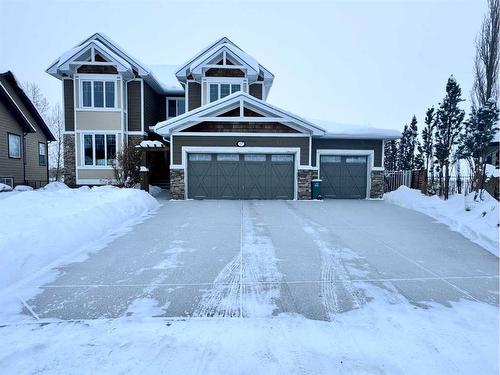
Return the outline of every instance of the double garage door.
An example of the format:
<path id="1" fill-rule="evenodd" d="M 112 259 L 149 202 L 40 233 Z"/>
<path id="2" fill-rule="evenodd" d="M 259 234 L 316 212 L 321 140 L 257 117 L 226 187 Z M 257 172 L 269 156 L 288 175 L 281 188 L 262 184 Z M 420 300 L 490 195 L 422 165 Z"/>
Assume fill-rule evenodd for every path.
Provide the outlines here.
<path id="1" fill-rule="evenodd" d="M 320 160 L 321 193 L 324 198 L 339 198 L 364 199 L 367 195 L 367 156 L 351 156 L 329 155 L 321 155 Z"/>
<path id="2" fill-rule="evenodd" d="M 293 199 L 295 178 L 294 155 L 288 154 L 236 154 L 220 153 L 216 154 L 204 153 L 190 153 L 188 157 L 187 184 L 188 190 L 188 198 L 197 199 Z"/>

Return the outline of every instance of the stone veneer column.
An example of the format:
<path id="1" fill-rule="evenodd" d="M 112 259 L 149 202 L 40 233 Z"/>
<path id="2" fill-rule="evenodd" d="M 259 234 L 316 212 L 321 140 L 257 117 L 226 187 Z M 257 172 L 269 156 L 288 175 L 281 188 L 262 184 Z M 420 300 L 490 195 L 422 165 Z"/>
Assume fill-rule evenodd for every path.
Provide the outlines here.
<path id="1" fill-rule="evenodd" d="M 76 170 L 75 147 L 75 134 L 63 134 L 63 158 L 64 164 L 63 173 L 64 183 L 69 186 L 76 186 Z"/>
<path id="2" fill-rule="evenodd" d="M 371 170 L 371 181 L 370 198 L 376 199 L 380 199 L 383 198 L 384 190 L 384 171 L 375 170 Z"/>
<path id="3" fill-rule="evenodd" d="M 311 200 L 311 186 L 312 180 L 318 177 L 318 170 L 310 170 L 298 169 L 298 200 Z"/>
<path id="4" fill-rule="evenodd" d="M 185 192 L 184 173 L 184 169 L 170 169 L 170 190 L 171 198 L 177 200 L 181 200 L 185 199 Z"/>

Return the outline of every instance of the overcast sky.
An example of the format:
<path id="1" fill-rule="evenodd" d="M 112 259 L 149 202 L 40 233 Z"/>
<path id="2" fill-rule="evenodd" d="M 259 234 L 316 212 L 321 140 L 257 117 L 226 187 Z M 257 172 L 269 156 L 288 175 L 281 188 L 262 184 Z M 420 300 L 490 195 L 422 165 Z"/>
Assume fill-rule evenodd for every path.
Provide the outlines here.
<path id="1" fill-rule="evenodd" d="M 0 0 L 0 66 L 11 68 L 21 81 L 36 81 L 53 104 L 62 100 L 60 81 L 46 74 L 45 70 L 54 59 L 94 32 L 102 31 L 145 64 L 181 64 L 216 39 L 226 36 L 275 74 L 275 81 L 268 98 L 269 102 L 302 116 L 338 122 L 399 129 L 416 114 L 420 124 L 428 106 L 438 103 L 444 95 L 445 83 L 450 74 L 454 74 L 468 100 L 471 86 L 474 41 L 486 9 L 486 1 L 393 1 L 291 2 L 279 1 L 231 2 L 106 1 L 20 1 Z"/>

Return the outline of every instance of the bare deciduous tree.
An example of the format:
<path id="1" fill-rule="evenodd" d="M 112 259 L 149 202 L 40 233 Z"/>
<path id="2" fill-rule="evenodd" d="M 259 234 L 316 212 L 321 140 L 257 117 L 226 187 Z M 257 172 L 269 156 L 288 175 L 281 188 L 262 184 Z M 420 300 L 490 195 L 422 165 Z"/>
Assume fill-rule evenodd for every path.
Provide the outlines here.
<path id="1" fill-rule="evenodd" d="M 488 0 L 488 12 L 483 21 L 481 29 L 476 39 L 476 54 L 474 64 L 474 80 L 472 92 L 472 99 L 473 107 L 477 108 L 481 106 L 486 106 L 489 99 L 494 98 L 498 101 L 499 83 L 500 39 L 500 0 Z"/>
<path id="2" fill-rule="evenodd" d="M 50 118 L 49 125 L 54 136 L 56 140 L 50 143 L 49 148 L 49 163 L 53 166 L 50 170 L 51 176 L 55 181 L 59 181 L 62 177 L 63 161 L 63 133 L 64 129 L 63 114 L 62 110 L 59 104 L 53 105 L 52 112 Z"/>
<path id="3" fill-rule="evenodd" d="M 40 88 L 36 83 L 30 82 L 24 82 L 22 85 L 23 90 L 34 105 L 44 120 L 48 122 L 50 114 L 50 103 L 43 94 Z"/>

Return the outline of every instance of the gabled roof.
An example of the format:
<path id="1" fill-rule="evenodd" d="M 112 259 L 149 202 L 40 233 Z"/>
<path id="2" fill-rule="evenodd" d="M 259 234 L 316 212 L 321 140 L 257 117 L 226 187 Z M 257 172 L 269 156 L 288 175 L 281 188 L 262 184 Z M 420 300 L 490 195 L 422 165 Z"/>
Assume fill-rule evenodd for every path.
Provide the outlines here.
<path id="1" fill-rule="evenodd" d="M 226 37 L 223 37 L 208 46 L 186 62 L 177 70 L 176 75 L 181 82 L 185 82 L 189 75 L 197 76 L 201 75 L 201 66 L 212 58 L 214 58 L 224 50 L 237 59 L 241 65 L 247 66 L 247 72 L 251 79 L 256 80 L 259 75 L 263 77 L 265 83 L 271 83 L 275 76 L 268 70 L 260 64 L 251 56 L 245 52 L 234 43 Z"/>
<path id="2" fill-rule="evenodd" d="M 68 63 L 71 59 L 76 57 L 91 45 L 95 45 L 109 55 L 109 57 L 123 69 L 131 71 L 128 73 L 132 75 L 134 71 L 141 77 L 157 92 L 162 94 L 179 93 L 183 92 L 183 88 L 174 88 L 170 85 L 165 85 L 159 80 L 148 66 L 132 56 L 106 35 L 98 32 L 92 35 L 81 42 L 75 47 L 69 50 L 63 54 L 57 59 L 47 68 L 46 72 L 59 79 L 69 72 L 62 68 L 67 68 L 63 65 Z"/>
<path id="3" fill-rule="evenodd" d="M 11 71 L 8 71 L 0 74 L 0 96 L 4 99 L 6 104 L 16 116 L 24 132 L 29 133 L 35 133 L 38 126 L 45 135 L 48 141 L 56 141 L 54 136 L 36 108 L 19 85 L 14 75 Z M 4 82 L 12 88 L 13 92 L 9 92 L 8 88 L 4 86 Z M 29 112 L 29 115 L 25 113 L 23 107 Z M 33 124 L 31 118 L 35 120 L 37 124 Z M 23 103 L 18 103 L 18 99 Z"/>
<path id="4" fill-rule="evenodd" d="M 283 123 L 296 129 L 301 132 L 314 135 L 324 135 L 325 131 L 312 123 L 298 116 L 271 105 L 244 92 L 240 91 L 235 93 L 166 121 L 157 123 L 153 128 L 155 132 L 163 136 L 168 136 L 174 132 L 189 127 L 193 126 L 204 121 L 213 116 L 216 116 L 237 106 L 241 106 L 248 107 L 265 112 L 277 122 Z M 243 122 L 247 122 L 258 121 L 253 117 L 240 117 L 236 120 Z M 220 121 L 236 121 L 231 117 L 220 117 Z M 264 119 L 264 117 L 257 119 Z"/>

